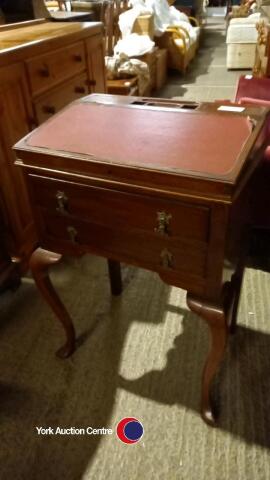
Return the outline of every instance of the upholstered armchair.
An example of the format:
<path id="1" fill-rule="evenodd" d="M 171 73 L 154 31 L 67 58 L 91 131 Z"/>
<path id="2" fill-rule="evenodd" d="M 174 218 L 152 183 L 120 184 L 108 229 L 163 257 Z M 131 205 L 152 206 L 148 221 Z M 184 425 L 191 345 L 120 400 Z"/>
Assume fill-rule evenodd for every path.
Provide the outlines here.
<path id="1" fill-rule="evenodd" d="M 261 13 L 255 13 L 245 18 L 233 18 L 230 22 L 227 31 L 226 41 L 227 45 L 227 52 L 226 63 L 227 69 L 252 69 L 255 61 L 255 56 L 258 33 L 256 27 L 257 22 L 262 18 Z"/>
<path id="2" fill-rule="evenodd" d="M 177 70 L 184 74 L 189 64 L 194 57 L 199 46 L 200 29 L 199 22 L 196 18 L 188 16 L 189 22 L 181 21 L 181 25 L 174 25 L 168 26 L 165 32 L 160 37 L 156 37 L 154 41 L 159 48 L 168 50 L 168 67 Z M 166 0 L 171 7 L 175 2 L 175 0 Z"/>
<path id="3" fill-rule="evenodd" d="M 226 63 L 227 69 L 252 69 L 255 62 L 255 57 L 258 35 L 257 26 L 258 22 L 264 21 L 269 24 L 270 20 L 270 5 L 263 5 L 259 6 L 259 0 L 257 0 L 257 9 L 254 13 L 250 14 L 244 18 L 232 18 L 229 23 L 227 31 L 226 41 L 227 45 L 227 54 Z"/>
<path id="4" fill-rule="evenodd" d="M 199 46 L 199 41 L 200 31 L 199 22 L 194 17 L 189 17 L 190 21 L 193 25 L 193 36 L 191 36 L 188 30 L 183 26 L 169 26 L 162 36 L 155 39 L 156 43 L 160 48 L 164 48 L 168 50 L 168 65 L 170 68 L 178 70 L 184 74 L 189 64 L 194 57 Z"/>

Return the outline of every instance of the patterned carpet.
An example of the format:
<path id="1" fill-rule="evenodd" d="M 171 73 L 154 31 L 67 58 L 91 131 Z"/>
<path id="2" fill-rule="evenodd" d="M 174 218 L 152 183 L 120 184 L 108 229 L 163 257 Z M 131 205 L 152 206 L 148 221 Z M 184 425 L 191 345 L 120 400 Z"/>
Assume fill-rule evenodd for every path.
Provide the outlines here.
<path id="1" fill-rule="evenodd" d="M 214 391 L 221 408 L 219 427 L 215 429 L 205 426 L 199 414 L 201 372 L 208 346 L 207 326 L 188 311 L 185 302 L 185 291 L 168 287 L 153 273 L 129 267 L 123 267 L 124 291 L 120 298 L 110 297 L 106 263 L 102 258 L 87 256 L 80 260 L 67 259 L 52 271 L 53 281 L 74 319 L 78 336 L 78 349 L 70 359 L 62 361 L 53 356 L 62 339 L 62 331 L 49 309 L 42 301 L 30 277 L 25 278 L 21 287 L 15 292 L 8 292 L 0 297 L 0 405 L 1 417 L 0 480 L 118 480 L 123 477 L 129 480 L 266 480 L 270 478 L 269 449 L 270 445 L 270 325 L 268 321 L 270 308 L 269 274 L 247 268 L 241 299 L 238 331 L 230 339 L 223 365 L 216 380 Z M 115 428 L 118 421 L 125 416 L 135 416 L 143 423 L 145 431 L 143 439 L 136 445 L 125 445 L 116 438 L 115 432 L 111 435 L 38 435 L 36 427 Z"/>

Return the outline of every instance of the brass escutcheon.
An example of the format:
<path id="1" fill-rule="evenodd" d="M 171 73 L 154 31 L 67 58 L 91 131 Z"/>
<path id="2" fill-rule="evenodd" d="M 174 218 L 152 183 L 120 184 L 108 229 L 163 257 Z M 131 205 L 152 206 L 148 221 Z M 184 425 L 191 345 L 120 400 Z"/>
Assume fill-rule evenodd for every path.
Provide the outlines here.
<path id="1" fill-rule="evenodd" d="M 169 235 L 169 229 L 168 229 L 170 221 L 172 217 L 172 215 L 165 212 L 166 211 L 160 211 L 162 212 L 157 212 L 157 227 L 155 228 L 155 232 L 161 235 Z"/>
<path id="2" fill-rule="evenodd" d="M 62 213 L 67 213 L 67 208 L 68 198 L 64 192 L 62 191 L 57 191 L 56 195 L 57 205 L 58 203 L 57 211 L 61 212 Z"/>
<path id="3" fill-rule="evenodd" d="M 163 249 L 160 255 L 161 261 L 161 265 L 165 268 L 173 269 L 173 256 L 171 252 L 166 248 L 164 249 Z"/>
<path id="4" fill-rule="evenodd" d="M 67 229 L 68 234 L 70 239 L 72 243 L 76 243 L 77 241 L 77 237 L 78 233 L 76 229 L 72 226 L 68 226 Z"/>

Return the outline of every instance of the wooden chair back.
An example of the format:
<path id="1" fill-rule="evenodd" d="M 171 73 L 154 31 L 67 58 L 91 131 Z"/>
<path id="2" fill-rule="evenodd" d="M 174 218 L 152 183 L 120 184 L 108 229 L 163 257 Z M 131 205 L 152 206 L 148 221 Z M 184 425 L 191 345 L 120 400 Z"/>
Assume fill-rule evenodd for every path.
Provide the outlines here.
<path id="1" fill-rule="evenodd" d="M 101 20 L 104 24 L 104 35 L 105 53 L 108 57 L 113 55 L 114 47 L 120 38 L 121 34 L 118 23 L 120 14 L 132 7 L 130 7 L 129 0 L 104 0 L 101 13 Z"/>

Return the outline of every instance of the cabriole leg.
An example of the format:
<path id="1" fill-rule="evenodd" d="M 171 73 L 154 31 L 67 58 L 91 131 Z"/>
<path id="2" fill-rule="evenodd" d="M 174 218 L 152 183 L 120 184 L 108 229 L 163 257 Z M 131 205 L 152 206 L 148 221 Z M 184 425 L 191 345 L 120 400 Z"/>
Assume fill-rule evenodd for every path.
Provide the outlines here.
<path id="1" fill-rule="evenodd" d="M 212 381 L 220 365 L 224 352 L 228 335 L 228 330 L 224 308 L 205 303 L 200 300 L 187 294 L 187 304 L 191 311 L 195 313 L 205 320 L 210 328 L 211 340 L 211 344 L 208 356 L 204 368 L 202 379 L 201 408 L 201 412 L 203 420 L 214 427 L 216 421 L 211 404 L 210 392 Z"/>
<path id="2" fill-rule="evenodd" d="M 109 259 L 108 260 L 108 266 L 110 282 L 111 291 L 112 295 L 116 296 L 121 294 L 122 292 L 121 266 L 120 262 Z"/>
<path id="3" fill-rule="evenodd" d="M 234 334 L 236 330 L 237 324 L 237 316 L 239 303 L 241 292 L 242 282 L 243 284 L 244 265 L 241 265 L 232 276 L 231 284 L 232 292 L 233 297 L 229 314 L 228 324 L 229 324 L 230 333 Z"/>
<path id="4" fill-rule="evenodd" d="M 62 255 L 39 248 L 33 252 L 33 253 L 30 259 L 30 268 L 34 279 L 37 286 L 46 302 L 48 303 L 63 326 L 66 334 L 66 342 L 56 353 L 57 356 L 61 358 L 65 358 L 71 355 L 75 349 L 75 330 L 71 318 L 68 313 L 53 287 L 48 274 L 48 268 L 52 265 L 56 264 L 61 260 Z"/>

